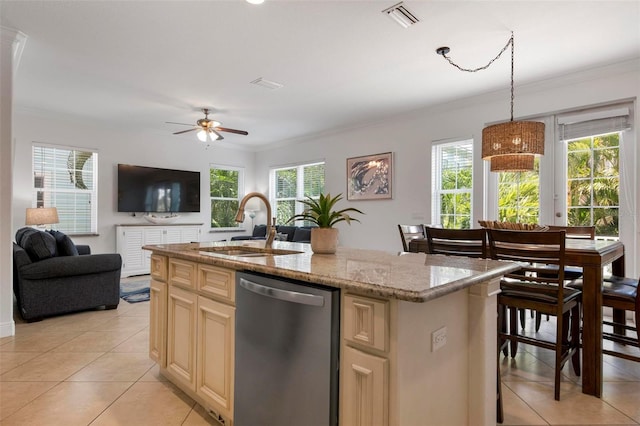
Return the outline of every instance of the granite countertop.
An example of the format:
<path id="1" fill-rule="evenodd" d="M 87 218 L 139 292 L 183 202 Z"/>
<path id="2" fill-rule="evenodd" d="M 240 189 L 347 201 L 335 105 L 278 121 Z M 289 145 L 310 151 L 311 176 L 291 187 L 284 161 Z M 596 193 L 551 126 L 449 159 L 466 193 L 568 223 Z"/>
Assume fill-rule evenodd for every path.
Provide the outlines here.
<path id="1" fill-rule="evenodd" d="M 425 302 L 500 276 L 517 268 L 515 263 L 420 253 L 402 253 L 339 247 L 336 255 L 321 255 L 312 253 L 309 244 L 274 241 L 273 248 L 299 251 L 299 254 L 253 257 L 232 256 L 201 250 L 218 246 L 249 247 L 264 247 L 264 241 L 237 241 L 155 245 L 147 245 L 142 247 L 157 254 L 233 269 L 256 272 L 344 289 L 367 294 L 413 302 Z"/>

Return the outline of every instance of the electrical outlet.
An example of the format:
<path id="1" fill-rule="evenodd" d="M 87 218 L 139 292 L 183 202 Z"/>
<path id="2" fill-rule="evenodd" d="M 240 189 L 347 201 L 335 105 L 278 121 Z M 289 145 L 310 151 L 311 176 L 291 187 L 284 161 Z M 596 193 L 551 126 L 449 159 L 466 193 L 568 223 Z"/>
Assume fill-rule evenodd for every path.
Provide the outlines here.
<path id="1" fill-rule="evenodd" d="M 432 332 L 431 337 L 431 351 L 434 352 L 445 346 L 447 341 L 447 331 L 446 327 L 441 327 L 441 328 Z"/>

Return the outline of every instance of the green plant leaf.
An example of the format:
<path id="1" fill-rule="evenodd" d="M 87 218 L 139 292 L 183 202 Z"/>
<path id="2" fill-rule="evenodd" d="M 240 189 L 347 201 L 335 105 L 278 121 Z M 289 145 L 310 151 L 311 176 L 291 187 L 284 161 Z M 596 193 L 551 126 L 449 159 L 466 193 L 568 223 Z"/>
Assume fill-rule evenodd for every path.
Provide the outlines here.
<path id="1" fill-rule="evenodd" d="M 325 194 L 320 194 L 318 200 L 308 197 L 304 200 L 297 200 L 306 206 L 304 212 L 293 216 L 286 222 L 291 222 L 297 220 L 305 220 L 313 223 L 322 228 L 332 228 L 335 224 L 344 221 L 349 225 L 352 221 L 361 222 L 357 219 L 352 217 L 347 213 L 356 213 L 365 214 L 356 208 L 347 208 L 340 210 L 334 210 L 335 206 L 342 198 L 342 193 L 332 198 L 330 193 Z"/>

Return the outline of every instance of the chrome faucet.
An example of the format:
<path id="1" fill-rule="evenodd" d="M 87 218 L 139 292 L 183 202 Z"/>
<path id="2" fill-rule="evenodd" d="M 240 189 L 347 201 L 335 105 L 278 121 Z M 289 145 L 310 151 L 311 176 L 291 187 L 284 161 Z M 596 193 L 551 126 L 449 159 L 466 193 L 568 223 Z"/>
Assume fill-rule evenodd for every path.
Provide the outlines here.
<path id="1" fill-rule="evenodd" d="M 271 206 L 266 196 L 258 192 L 252 192 L 245 195 L 241 201 L 238 210 L 235 220 L 236 222 L 240 223 L 244 221 L 244 214 L 245 206 L 248 200 L 255 197 L 259 198 L 265 203 L 267 210 L 267 218 L 266 239 L 265 248 L 271 248 L 276 234 L 275 225 L 276 219 L 275 217 L 271 218 Z M 272 223 L 269 221 L 272 220 Z"/>

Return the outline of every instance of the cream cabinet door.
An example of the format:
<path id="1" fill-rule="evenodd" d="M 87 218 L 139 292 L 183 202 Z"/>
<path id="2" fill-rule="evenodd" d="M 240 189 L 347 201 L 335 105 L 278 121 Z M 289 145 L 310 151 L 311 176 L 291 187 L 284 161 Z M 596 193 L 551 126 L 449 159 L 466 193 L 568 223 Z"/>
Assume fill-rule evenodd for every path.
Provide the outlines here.
<path id="1" fill-rule="evenodd" d="M 166 343 L 167 317 L 166 313 L 167 305 L 167 284 L 156 280 L 152 278 L 150 286 L 150 318 L 149 357 L 162 367 L 166 367 Z"/>
<path id="2" fill-rule="evenodd" d="M 203 297 L 198 296 L 198 346 L 196 377 L 196 392 L 209 403 L 221 414 L 230 419 L 233 419 L 234 362 L 235 308 Z"/>
<path id="3" fill-rule="evenodd" d="M 170 285 L 168 293 L 167 351 L 167 369 L 171 375 L 184 384 L 192 391 L 196 390 L 195 370 L 196 366 L 196 345 L 197 295 L 185 290 Z"/>
<path id="4" fill-rule="evenodd" d="M 344 425 L 359 426 L 388 425 L 388 417 L 389 397 L 388 393 L 389 383 L 389 360 L 365 353 L 345 345 L 342 366 L 342 392 L 339 423 Z"/>

